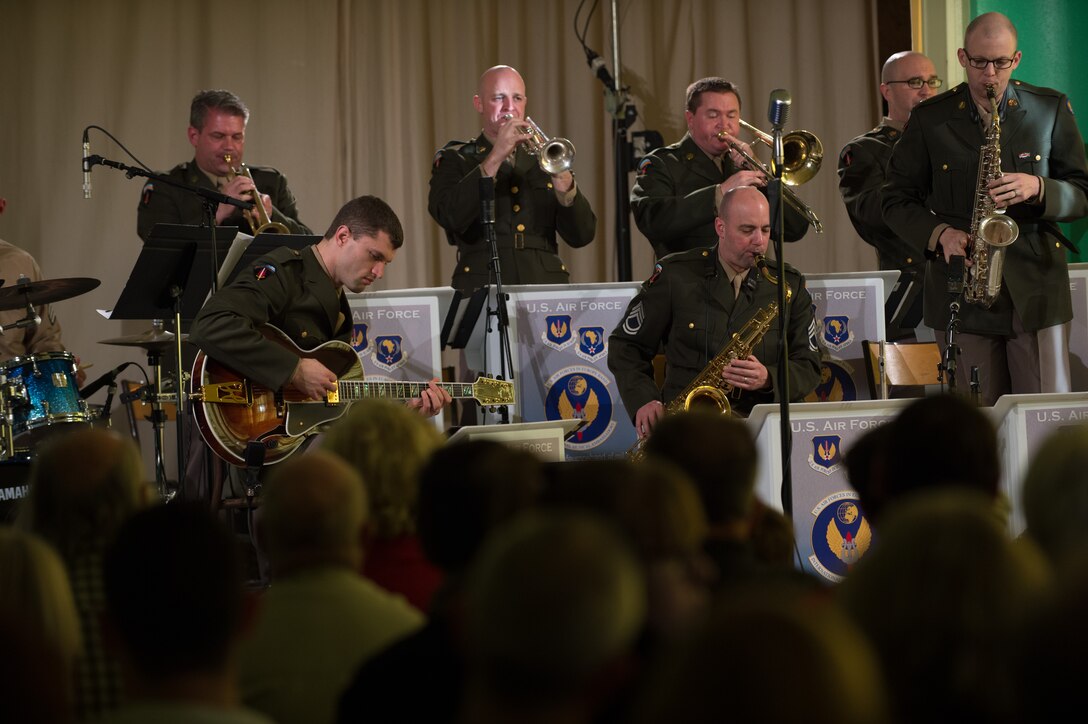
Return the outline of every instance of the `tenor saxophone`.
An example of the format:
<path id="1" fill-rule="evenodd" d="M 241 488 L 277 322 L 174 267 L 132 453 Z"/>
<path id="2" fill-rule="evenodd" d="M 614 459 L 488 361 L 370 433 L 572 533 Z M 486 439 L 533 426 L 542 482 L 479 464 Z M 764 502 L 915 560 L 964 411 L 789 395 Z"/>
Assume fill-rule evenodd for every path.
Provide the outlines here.
<path id="1" fill-rule="evenodd" d="M 738 331 L 734 333 L 726 345 L 688 385 L 681 393 L 665 405 L 665 414 L 669 415 L 693 409 L 710 409 L 725 415 L 733 414 L 729 398 L 735 387 L 722 378 L 722 372 L 733 360 L 747 358 L 769 329 L 778 314 L 778 304 L 776 300 L 761 309 Z M 627 452 L 627 459 L 637 462 L 645 457 L 643 446 L 647 437 L 642 437 Z M 756 265 L 762 275 L 771 283 L 776 284 L 780 281 L 770 273 L 765 257 L 761 255 L 756 257 Z M 784 279 L 787 304 L 792 297 L 792 290 Z"/>
<path id="2" fill-rule="evenodd" d="M 979 168 L 969 234 L 968 246 L 972 263 L 967 269 L 967 276 L 963 291 L 965 300 L 969 303 L 989 308 L 999 296 L 1002 284 L 1003 265 L 1006 248 L 1017 239 L 1019 231 L 1017 223 L 1005 215 L 1005 209 L 998 209 L 989 192 L 988 184 L 993 180 L 1001 177 L 1000 123 L 995 87 L 987 84 L 987 96 L 990 103 L 992 115 L 984 144 L 980 151 Z"/>

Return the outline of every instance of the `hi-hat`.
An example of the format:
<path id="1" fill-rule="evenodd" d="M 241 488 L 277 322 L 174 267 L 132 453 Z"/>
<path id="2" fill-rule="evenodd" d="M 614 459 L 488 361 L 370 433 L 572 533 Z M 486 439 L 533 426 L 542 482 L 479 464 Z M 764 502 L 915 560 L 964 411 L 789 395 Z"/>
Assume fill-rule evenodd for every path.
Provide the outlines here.
<path id="1" fill-rule="evenodd" d="M 92 278 L 60 278 L 58 279 L 20 282 L 0 288 L 0 310 L 18 309 L 30 305 L 37 306 L 62 300 L 77 296 L 92 290 L 100 285 L 100 280 Z"/>
<path id="2" fill-rule="evenodd" d="M 140 347 L 150 351 L 161 350 L 172 347 L 175 343 L 175 334 L 169 331 L 165 331 L 159 328 L 152 328 L 142 333 L 115 338 L 100 340 L 100 343 L 117 346 Z M 183 333 L 180 340 L 185 341 L 189 335 Z"/>

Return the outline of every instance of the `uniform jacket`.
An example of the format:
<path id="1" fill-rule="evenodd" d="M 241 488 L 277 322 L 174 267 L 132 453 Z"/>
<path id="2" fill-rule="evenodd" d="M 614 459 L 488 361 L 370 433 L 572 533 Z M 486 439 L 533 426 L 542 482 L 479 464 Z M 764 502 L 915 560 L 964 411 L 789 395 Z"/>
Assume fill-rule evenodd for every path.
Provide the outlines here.
<path id="1" fill-rule="evenodd" d="M 716 246 L 674 254 L 660 260 L 655 271 L 629 305 L 623 319 L 609 337 L 608 366 L 615 376 L 623 403 L 632 418 L 641 406 L 655 399 L 667 405 L 697 376 L 756 312 L 777 300 L 778 288 L 753 269 L 749 273 L 738 297 L 734 300 L 732 286 L 720 264 Z M 790 388 L 790 400 L 799 400 L 814 389 L 820 379 L 820 363 L 811 298 L 799 272 L 786 265 L 786 277 L 793 293 L 788 324 Z M 778 336 L 777 321 L 752 352 L 768 369 L 773 389 L 763 392 L 744 392 L 733 407 L 745 413 L 755 404 L 778 400 L 777 365 Z M 659 391 L 654 383 L 652 360 L 663 343 L 667 363 L 664 389 Z"/>
<path id="2" fill-rule="evenodd" d="M 710 157 L 698 147 L 688 133 L 680 142 L 655 150 L 640 162 L 631 197 L 632 210 L 639 229 L 650 241 L 659 259 L 671 253 L 712 246 L 718 242 L 713 222 L 718 212 L 715 203 L 717 186 L 738 170 L 726 155 L 721 172 Z M 785 241 L 797 241 L 808 231 L 808 223 L 804 216 L 787 204 Z M 772 205 L 772 219 L 776 209 Z"/>
<path id="3" fill-rule="evenodd" d="M 584 247 L 593 240 L 596 229 L 596 217 L 583 193 L 578 189 L 572 206 L 564 207 L 558 201 L 549 175 L 539 167 L 538 160 L 518 146 L 514 166 L 503 162 L 495 179 L 495 228 L 503 284 L 565 283 L 569 281 L 568 269 L 558 255 L 556 233 L 572 247 Z M 446 232 L 448 242 L 458 248 L 458 260 L 450 282 L 456 289 L 471 290 L 488 284 L 490 252 L 484 234 L 479 193 L 480 165 L 491 151 L 492 145 L 482 134 L 472 142 L 453 141 L 436 153 L 431 175 L 428 208 L 431 215 Z"/>
<path id="4" fill-rule="evenodd" d="M 255 261 L 253 271 L 242 271 L 232 283 L 215 294 L 203 307 L 192 325 L 189 340 L 213 359 L 252 380 L 273 389 L 279 389 L 289 381 L 299 361 L 297 355 L 264 337 L 259 330 L 263 324 L 274 324 L 303 349 L 312 349 L 332 339 L 348 340 L 353 326 L 350 308 L 316 258 L 313 246 L 298 251 L 284 246 Z"/>
<path id="5" fill-rule="evenodd" d="M 839 188 L 850 219 L 859 236 L 877 250 L 879 269 L 884 270 L 896 270 L 921 275 L 925 267 L 925 257 L 893 232 L 884 221 L 881 205 L 881 195 L 886 176 L 886 169 L 896 143 L 902 135 L 899 130 L 882 122 L 879 126 L 851 140 L 841 151 L 838 164 Z"/>
<path id="6" fill-rule="evenodd" d="M 0 323 L 5 329 L 0 338 L 0 361 L 42 353 L 63 351 L 60 325 L 50 305 L 36 306 L 36 311 L 42 320 L 36 327 L 6 328 L 26 316 L 25 308 L 0 311 Z M 0 239 L 0 278 L 6 288 L 16 284 L 21 276 L 25 276 L 31 281 L 41 281 L 42 274 L 36 261 L 28 252 Z"/>
<path id="7" fill-rule="evenodd" d="M 1011 335 L 1014 306 L 1028 331 L 1067 322 L 1072 314 L 1064 240 L 1055 222 L 1075 220 L 1088 214 L 1088 172 L 1083 143 L 1066 96 L 1057 91 L 1012 80 L 1000 106 L 1002 170 L 1037 175 L 1044 180 L 1043 204 L 1020 203 L 1010 207 L 1007 214 L 1019 224 L 1019 238 L 1006 249 L 1002 294 L 989 310 L 977 305 L 961 305 L 961 331 L 978 334 Z M 979 152 L 985 137 L 966 83 L 916 105 L 890 161 L 882 203 L 885 220 L 891 229 L 921 254 L 935 229 L 942 222 L 968 232 L 977 181 Z M 927 263 L 925 287 L 925 324 L 940 330 L 947 327 L 951 298 L 946 290 L 947 266 L 941 253 Z"/>
<path id="8" fill-rule="evenodd" d="M 143 187 L 137 214 L 138 235 L 145 241 L 156 223 L 199 225 L 204 221 L 203 201 L 200 197 L 180 188 L 150 180 Z M 291 234 L 312 234 L 311 230 L 299 221 L 296 200 L 287 185 L 287 179 L 276 169 L 269 167 L 249 166 L 257 189 L 271 198 L 274 209 L 269 219 L 286 225 Z M 195 160 L 174 166 L 168 173 L 168 177 L 181 183 L 208 189 L 216 190 L 214 184 L 197 166 Z M 221 225 L 227 226 L 236 225 L 246 234 L 253 232 L 239 209 Z"/>

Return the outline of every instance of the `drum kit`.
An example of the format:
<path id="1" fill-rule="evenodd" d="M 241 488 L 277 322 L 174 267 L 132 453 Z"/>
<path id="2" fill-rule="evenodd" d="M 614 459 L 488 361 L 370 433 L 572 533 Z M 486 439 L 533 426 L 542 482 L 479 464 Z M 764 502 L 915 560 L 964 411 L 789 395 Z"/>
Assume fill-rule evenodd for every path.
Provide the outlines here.
<path id="1" fill-rule="evenodd" d="M 75 357 L 67 352 L 49 352 L 11 358 L 0 363 L 0 460 L 31 459 L 37 446 L 50 436 L 78 425 L 90 425 L 109 417 L 108 406 L 96 411 L 85 400 L 102 386 L 89 385 L 80 390 L 77 381 L 78 366 Z M 41 320 L 35 307 L 81 295 L 99 286 L 99 280 L 91 278 L 71 278 L 31 281 L 23 277 L 15 284 L 0 288 L 0 311 L 26 309 L 26 315 L 16 322 L 0 326 L 0 332 L 40 324 Z M 142 348 L 147 352 L 149 365 L 154 371 L 153 380 L 132 393 L 134 399 L 143 399 L 151 403 L 152 411 L 150 418 L 156 429 L 156 462 L 157 478 L 163 476 L 162 451 L 162 431 L 166 416 L 161 404 L 169 395 L 164 395 L 160 356 L 175 345 L 175 334 L 163 329 L 162 321 L 154 320 L 152 329 L 139 334 L 102 340 L 103 344 Z M 118 368 L 109 380 L 112 384 Z"/>

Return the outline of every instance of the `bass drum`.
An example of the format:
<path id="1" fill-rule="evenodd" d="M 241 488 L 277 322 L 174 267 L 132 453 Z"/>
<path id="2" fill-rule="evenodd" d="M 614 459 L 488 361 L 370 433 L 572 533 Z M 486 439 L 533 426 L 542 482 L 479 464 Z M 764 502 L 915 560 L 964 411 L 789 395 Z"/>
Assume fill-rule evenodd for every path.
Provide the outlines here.
<path id="1" fill-rule="evenodd" d="M 61 430 L 68 430 L 72 424 L 90 424 L 93 419 L 86 402 L 80 398 L 76 378 L 76 365 L 74 356 L 66 352 L 55 352 L 14 358 L 0 365 L 0 375 L 4 381 L 0 388 L 0 404 L 3 408 L 3 416 L 10 420 L 11 436 L 17 448 L 32 448 L 47 436 Z"/>

